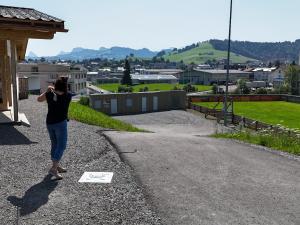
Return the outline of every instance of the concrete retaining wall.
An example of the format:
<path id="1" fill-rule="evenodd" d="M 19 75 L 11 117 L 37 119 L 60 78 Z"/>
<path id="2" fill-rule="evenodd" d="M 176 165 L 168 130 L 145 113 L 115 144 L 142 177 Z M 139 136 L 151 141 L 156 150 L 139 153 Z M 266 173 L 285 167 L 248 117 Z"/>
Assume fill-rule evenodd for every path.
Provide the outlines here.
<path id="1" fill-rule="evenodd" d="M 183 91 L 162 91 L 158 92 L 152 92 L 130 93 L 124 93 L 102 94 L 94 94 L 90 95 L 90 106 L 96 110 L 100 111 L 109 115 L 119 115 L 134 114 L 151 112 L 160 111 L 165 111 L 179 109 L 186 110 L 186 93 Z"/>

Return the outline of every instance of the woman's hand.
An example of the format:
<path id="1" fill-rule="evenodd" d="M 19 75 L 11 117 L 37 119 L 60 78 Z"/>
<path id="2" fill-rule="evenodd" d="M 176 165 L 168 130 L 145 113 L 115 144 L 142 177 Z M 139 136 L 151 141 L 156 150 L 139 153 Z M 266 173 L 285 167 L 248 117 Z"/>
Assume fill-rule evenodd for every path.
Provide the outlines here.
<path id="1" fill-rule="evenodd" d="M 48 92 L 55 90 L 54 89 L 54 87 L 52 86 L 48 86 L 47 91 Z"/>

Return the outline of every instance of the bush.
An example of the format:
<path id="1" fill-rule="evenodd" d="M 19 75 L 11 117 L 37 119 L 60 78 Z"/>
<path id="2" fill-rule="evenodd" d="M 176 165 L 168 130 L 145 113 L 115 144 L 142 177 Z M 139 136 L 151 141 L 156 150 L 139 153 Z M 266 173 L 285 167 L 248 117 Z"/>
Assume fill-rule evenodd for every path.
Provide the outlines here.
<path id="1" fill-rule="evenodd" d="M 213 84 L 212 90 L 213 92 L 213 94 L 217 94 L 218 90 L 218 88 L 217 84 Z"/>
<path id="2" fill-rule="evenodd" d="M 266 88 L 261 88 L 263 87 L 259 88 L 254 92 L 257 94 L 268 94 L 268 92 Z"/>
<path id="3" fill-rule="evenodd" d="M 183 90 L 187 92 L 197 92 L 198 90 L 196 87 L 191 85 L 192 84 L 188 84 L 184 86 L 183 85 Z"/>
<path id="4" fill-rule="evenodd" d="M 89 106 L 89 97 L 83 96 L 81 96 L 79 102 L 81 105 Z"/>
<path id="5" fill-rule="evenodd" d="M 271 93 L 274 94 L 289 94 L 289 87 L 285 85 L 284 85 L 282 86 L 281 86 L 278 88 L 273 89 Z"/>
<path id="6" fill-rule="evenodd" d="M 250 94 L 251 91 L 250 88 L 247 87 L 246 82 L 245 80 L 241 79 L 239 80 L 238 81 L 237 89 L 234 92 L 234 94 Z"/>
<path id="7" fill-rule="evenodd" d="M 175 87 L 174 85 L 173 90 L 181 90 L 180 87 L 176 86 Z"/>
<path id="8" fill-rule="evenodd" d="M 139 92 L 148 92 L 149 90 L 150 89 L 146 86 L 141 88 L 140 87 Z"/>
<path id="9" fill-rule="evenodd" d="M 133 88 L 130 86 L 119 86 L 118 88 L 118 92 L 121 93 L 126 93 L 133 92 Z"/>

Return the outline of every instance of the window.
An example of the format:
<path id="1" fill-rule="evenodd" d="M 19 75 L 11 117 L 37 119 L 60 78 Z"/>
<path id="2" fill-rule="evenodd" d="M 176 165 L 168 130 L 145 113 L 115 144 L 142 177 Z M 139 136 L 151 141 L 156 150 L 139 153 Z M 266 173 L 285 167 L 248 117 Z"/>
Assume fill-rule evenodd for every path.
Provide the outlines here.
<path id="1" fill-rule="evenodd" d="M 39 72 L 38 67 L 37 66 L 33 66 L 32 68 L 31 66 L 31 72 Z"/>

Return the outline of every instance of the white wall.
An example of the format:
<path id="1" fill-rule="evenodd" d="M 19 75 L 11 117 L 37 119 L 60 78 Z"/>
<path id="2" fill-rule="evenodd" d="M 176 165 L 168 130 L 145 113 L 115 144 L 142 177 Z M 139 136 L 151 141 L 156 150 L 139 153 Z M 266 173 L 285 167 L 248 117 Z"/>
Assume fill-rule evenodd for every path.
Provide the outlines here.
<path id="1" fill-rule="evenodd" d="M 34 90 L 39 90 L 41 87 L 40 82 L 40 78 L 38 77 L 29 77 L 28 80 L 28 85 L 29 91 Z"/>

